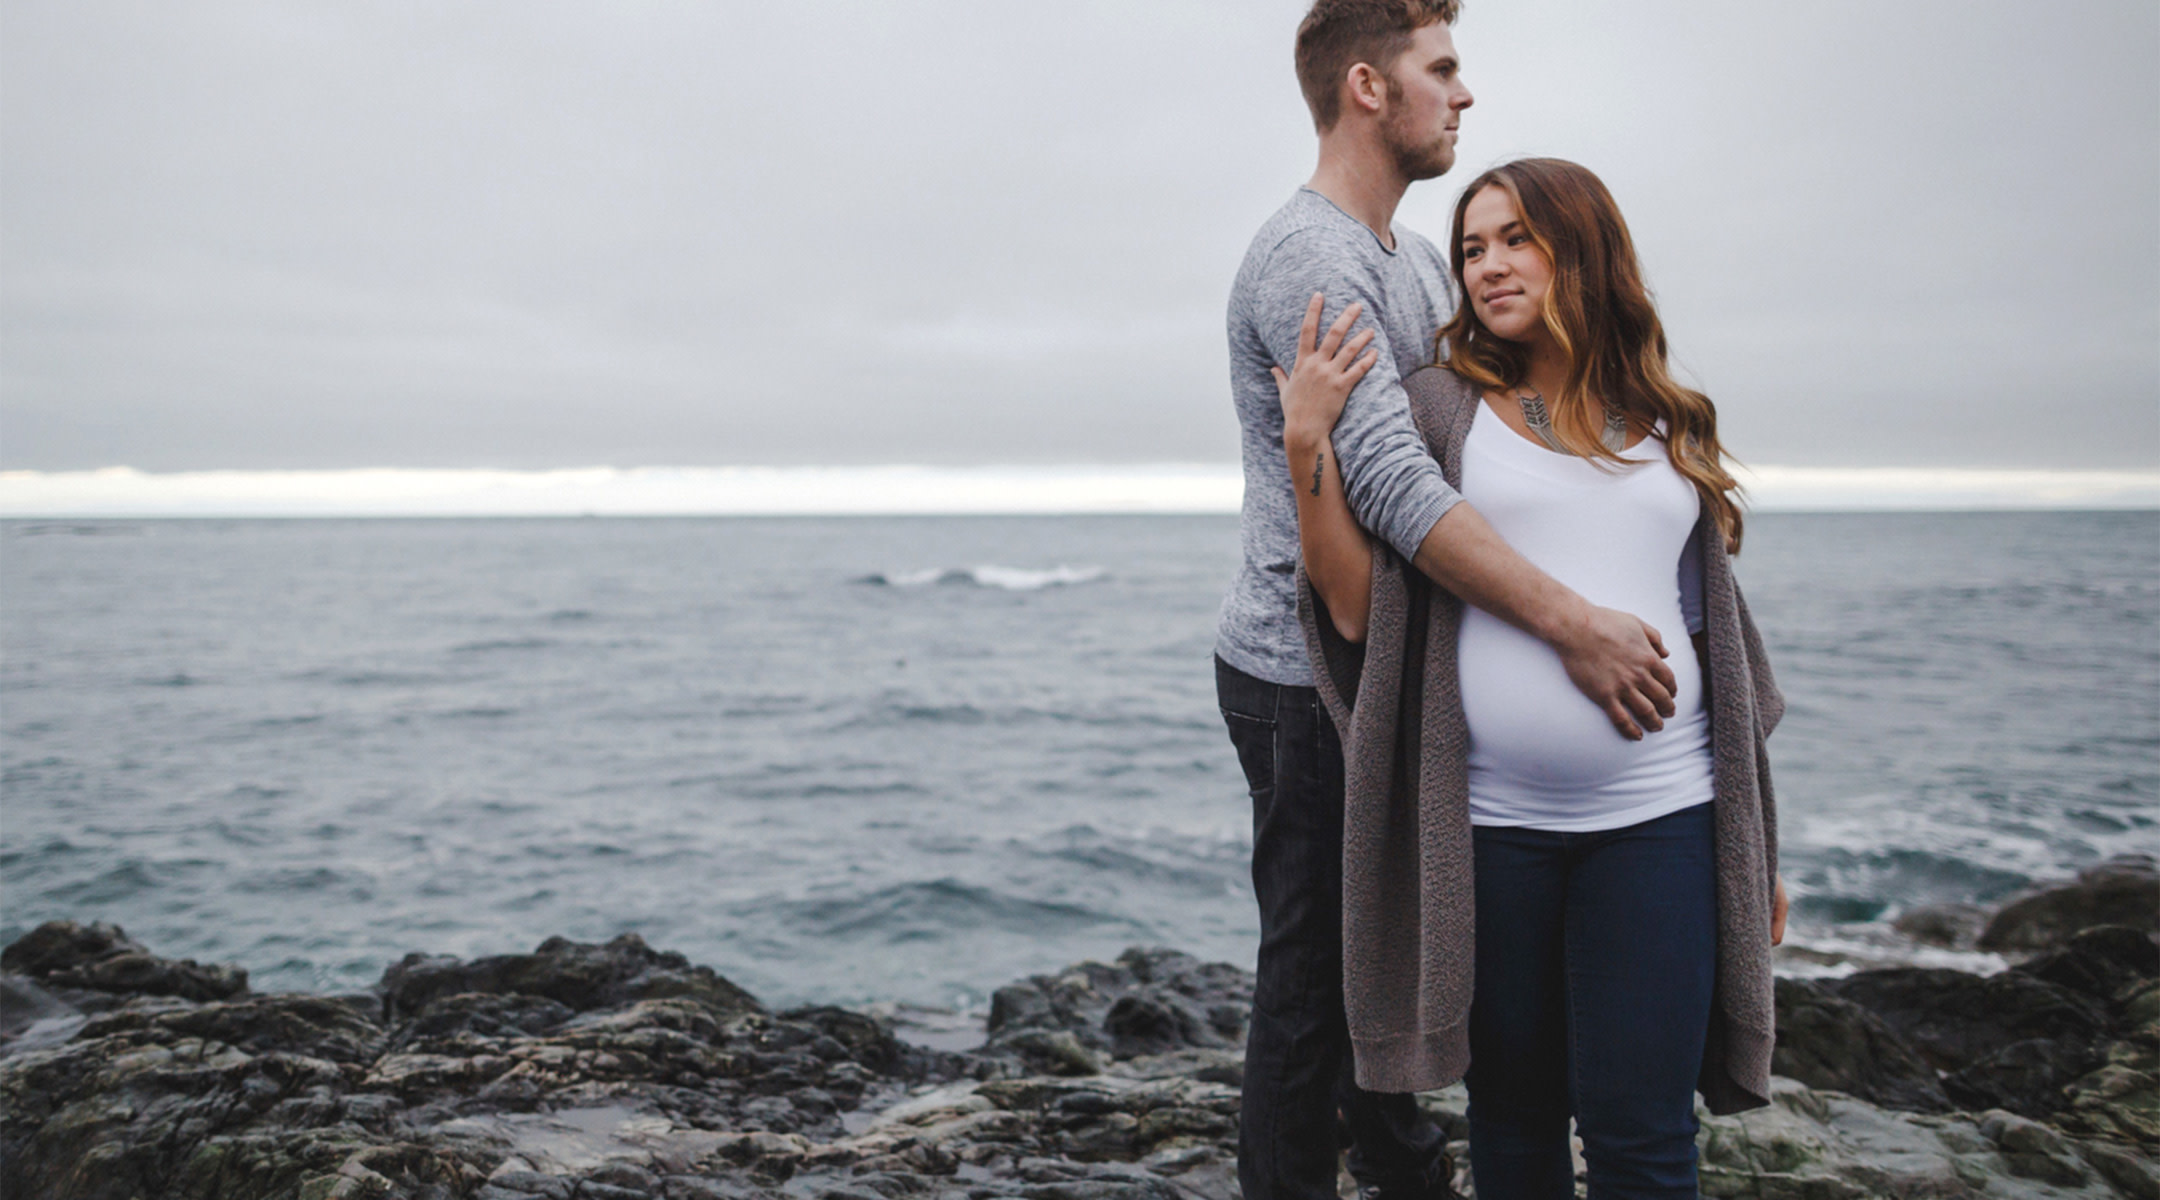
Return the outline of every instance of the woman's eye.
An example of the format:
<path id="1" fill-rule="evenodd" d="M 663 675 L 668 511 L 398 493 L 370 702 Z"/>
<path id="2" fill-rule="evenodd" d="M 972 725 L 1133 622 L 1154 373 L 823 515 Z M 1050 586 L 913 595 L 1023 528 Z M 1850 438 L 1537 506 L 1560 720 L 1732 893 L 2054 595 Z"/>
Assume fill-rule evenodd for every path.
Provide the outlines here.
<path id="1" fill-rule="evenodd" d="M 1525 244 L 1528 240 L 1526 235 L 1518 234 L 1509 236 L 1508 243 L 1510 246 Z"/>
<path id="2" fill-rule="evenodd" d="M 1475 259 L 1479 257 L 1481 253 L 1481 248 L 1475 247 L 1466 247 L 1463 252 L 1466 261 Z"/>

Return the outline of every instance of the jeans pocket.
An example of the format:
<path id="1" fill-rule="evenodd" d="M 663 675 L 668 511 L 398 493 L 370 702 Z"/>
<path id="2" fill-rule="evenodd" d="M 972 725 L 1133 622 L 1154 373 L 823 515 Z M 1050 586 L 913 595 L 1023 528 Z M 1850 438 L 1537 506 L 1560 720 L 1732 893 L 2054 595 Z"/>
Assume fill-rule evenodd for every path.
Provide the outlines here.
<path id="1" fill-rule="evenodd" d="M 1276 722 L 1224 709 L 1222 715 L 1248 785 L 1249 793 L 1255 801 L 1263 802 L 1272 794 L 1275 784 L 1275 758 Z"/>

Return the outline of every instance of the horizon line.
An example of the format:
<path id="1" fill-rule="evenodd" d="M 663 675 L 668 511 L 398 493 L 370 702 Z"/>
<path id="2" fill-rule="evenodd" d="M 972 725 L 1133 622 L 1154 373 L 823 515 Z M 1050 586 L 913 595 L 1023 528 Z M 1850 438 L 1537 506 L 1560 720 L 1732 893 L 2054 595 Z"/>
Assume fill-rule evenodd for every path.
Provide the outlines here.
<path id="1" fill-rule="evenodd" d="M 1238 463 L 1167 463 L 1145 464 L 588 467 L 531 470 L 397 467 L 149 472 L 125 466 L 70 471 L 0 470 L 0 519 L 351 517 L 1236 514 L 1244 485 Z M 1734 468 L 1753 511 L 2160 510 L 2160 469 L 2066 469 L 1959 467 L 1812 467 L 1767 464 Z"/>

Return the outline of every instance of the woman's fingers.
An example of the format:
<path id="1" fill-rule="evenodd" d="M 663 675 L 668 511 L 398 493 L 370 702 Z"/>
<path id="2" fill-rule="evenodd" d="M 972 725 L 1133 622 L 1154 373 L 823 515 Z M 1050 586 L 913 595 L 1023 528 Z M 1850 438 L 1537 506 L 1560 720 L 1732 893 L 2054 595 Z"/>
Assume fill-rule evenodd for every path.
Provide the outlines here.
<path id="1" fill-rule="evenodd" d="M 1325 337 L 1318 348 L 1323 358 L 1331 359 L 1335 357 L 1344 337 L 1362 312 L 1362 305 L 1355 302 L 1347 306 L 1344 310 L 1330 326 Z"/>
<path id="2" fill-rule="evenodd" d="M 1279 397 L 1287 390 L 1289 382 L 1288 377 L 1279 366 L 1270 366 L 1270 370 L 1278 390 Z"/>
<path id="3" fill-rule="evenodd" d="M 1317 292 L 1311 296 L 1301 327 L 1297 347 L 1298 358 L 1302 359 L 1317 347 L 1319 322 L 1322 314 L 1324 302 L 1324 294 Z"/>
<path id="4" fill-rule="evenodd" d="M 1335 362 L 1345 365 L 1343 369 L 1348 369 L 1348 364 L 1372 342 L 1375 331 L 1367 328 L 1348 341 L 1334 357 Z"/>
<path id="5" fill-rule="evenodd" d="M 1346 374 L 1347 384 L 1352 387 L 1375 365 L 1377 358 L 1377 350 L 1367 352 L 1347 369 Z"/>

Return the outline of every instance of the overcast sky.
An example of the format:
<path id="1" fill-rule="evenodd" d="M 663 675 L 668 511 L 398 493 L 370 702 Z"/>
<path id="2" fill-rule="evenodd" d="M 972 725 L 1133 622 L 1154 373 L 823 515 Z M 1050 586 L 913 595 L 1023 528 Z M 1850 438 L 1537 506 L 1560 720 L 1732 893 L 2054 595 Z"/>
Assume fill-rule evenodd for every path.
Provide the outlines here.
<path id="1" fill-rule="evenodd" d="M 0 25 L 0 465 L 13 468 L 565 467 L 598 464 L 1212 462 L 1236 457 L 1221 318 L 1228 285 L 1250 234 L 1311 171 L 1313 137 L 1288 64 L 1301 0 L 826 0 L 821 4 L 372 0 L 364 4 L 7 0 Z M 1730 447 L 1753 463 L 2148 468 L 2160 463 L 2160 12 L 2153 0 L 1760 3 L 1470 0 L 1455 35 L 1477 103 L 1465 117 L 1458 172 L 1412 190 L 1399 219 L 1441 240 L 1456 186 L 1485 164 L 1522 153 L 1571 156 L 1603 174 L 1633 225 L 1683 368 L 1718 401 Z"/>

